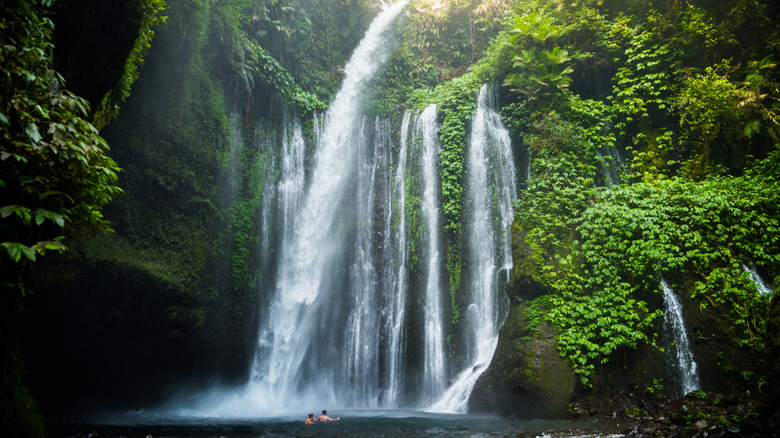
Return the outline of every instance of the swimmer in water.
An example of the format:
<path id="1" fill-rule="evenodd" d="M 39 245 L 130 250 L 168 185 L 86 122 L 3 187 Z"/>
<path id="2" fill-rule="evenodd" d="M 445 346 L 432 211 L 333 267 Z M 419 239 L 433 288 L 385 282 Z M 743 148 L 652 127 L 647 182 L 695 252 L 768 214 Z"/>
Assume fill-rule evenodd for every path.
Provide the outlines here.
<path id="1" fill-rule="evenodd" d="M 322 415 L 317 418 L 317 421 L 323 422 L 332 421 L 336 421 L 340 420 L 340 417 L 333 419 L 327 416 L 327 410 L 323 410 L 322 413 Z"/>

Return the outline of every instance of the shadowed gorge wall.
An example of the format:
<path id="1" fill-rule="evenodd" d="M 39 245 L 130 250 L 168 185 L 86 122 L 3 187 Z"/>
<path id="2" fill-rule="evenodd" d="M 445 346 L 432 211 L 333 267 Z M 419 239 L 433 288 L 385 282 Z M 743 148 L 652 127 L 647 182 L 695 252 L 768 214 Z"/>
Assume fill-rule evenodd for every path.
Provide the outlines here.
<path id="1" fill-rule="evenodd" d="M 108 2 L 84 0 L 64 0 L 54 2 L 52 19 L 56 22 L 54 37 L 55 51 L 55 68 L 62 74 L 69 88 L 89 101 L 93 108 L 97 106 L 105 93 L 115 86 L 124 69 L 124 64 L 136 38 L 141 14 L 139 8 L 142 0 L 122 2 Z"/>

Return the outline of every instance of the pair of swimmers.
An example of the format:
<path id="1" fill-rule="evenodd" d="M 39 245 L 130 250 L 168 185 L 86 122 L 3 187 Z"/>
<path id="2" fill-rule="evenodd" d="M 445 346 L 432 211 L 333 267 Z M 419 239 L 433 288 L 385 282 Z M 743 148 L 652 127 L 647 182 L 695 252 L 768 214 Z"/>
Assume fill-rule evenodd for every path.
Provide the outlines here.
<path id="1" fill-rule="evenodd" d="M 322 415 L 316 418 L 315 418 L 313 413 L 309 413 L 307 418 L 304 423 L 307 424 L 312 424 L 316 422 L 321 422 L 336 421 L 340 420 L 340 417 L 339 417 L 335 419 L 332 418 L 327 416 L 327 410 L 323 410 Z"/>

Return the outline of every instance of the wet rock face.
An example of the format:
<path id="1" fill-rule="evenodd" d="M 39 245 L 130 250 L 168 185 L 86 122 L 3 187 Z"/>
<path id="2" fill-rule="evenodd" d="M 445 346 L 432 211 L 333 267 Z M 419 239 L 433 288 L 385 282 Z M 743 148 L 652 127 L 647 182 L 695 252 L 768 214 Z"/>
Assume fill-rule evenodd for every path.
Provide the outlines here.
<path id="1" fill-rule="evenodd" d="M 499 344 L 490 367 L 477 384 L 470 400 L 469 413 L 489 412 L 518 417 L 539 418 L 554 418 L 567 416 L 577 382 L 575 374 L 559 355 L 553 330 L 546 322 L 529 320 L 526 304 L 514 307 L 500 334 Z"/>

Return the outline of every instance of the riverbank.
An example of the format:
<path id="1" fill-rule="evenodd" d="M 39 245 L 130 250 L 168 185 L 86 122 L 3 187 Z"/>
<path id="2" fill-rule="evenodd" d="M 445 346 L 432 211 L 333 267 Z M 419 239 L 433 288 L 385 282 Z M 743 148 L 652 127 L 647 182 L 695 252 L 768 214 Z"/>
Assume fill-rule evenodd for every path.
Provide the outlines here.
<path id="1" fill-rule="evenodd" d="M 619 430 L 620 436 L 635 437 L 777 437 L 780 414 L 777 406 L 772 406 L 763 394 L 753 394 L 749 392 L 738 394 L 709 393 L 702 391 L 693 391 L 684 397 L 674 400 L 666 399 L 653 402 L 624 393 L 609 400 L 603 399 L 601 403 L 573 403 L 570 412 L 573 417 L 606 416 L 614 419 L 619 423 L 631 423 L 632 427 Z"/>

